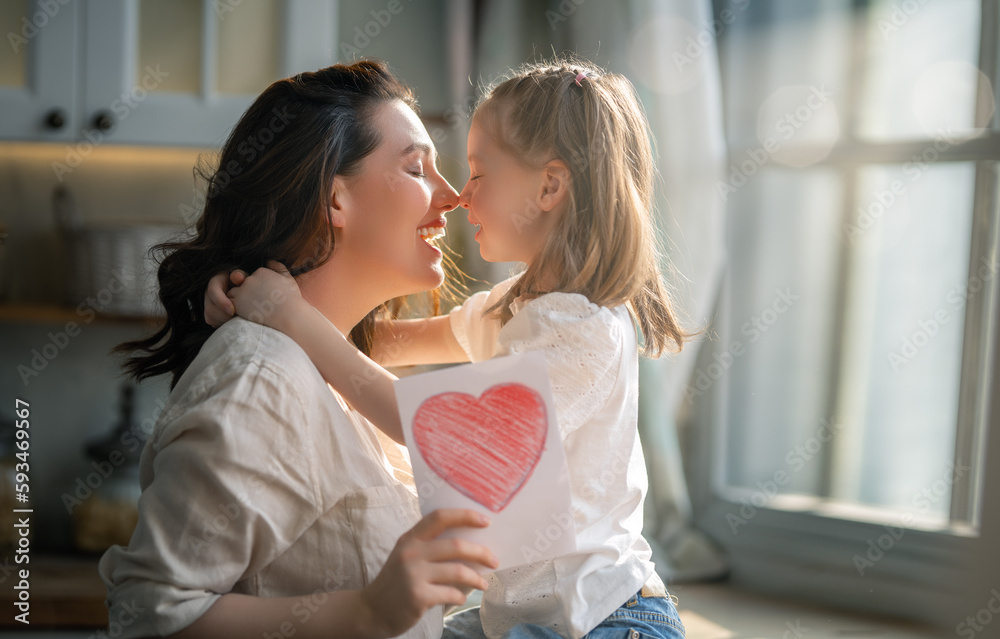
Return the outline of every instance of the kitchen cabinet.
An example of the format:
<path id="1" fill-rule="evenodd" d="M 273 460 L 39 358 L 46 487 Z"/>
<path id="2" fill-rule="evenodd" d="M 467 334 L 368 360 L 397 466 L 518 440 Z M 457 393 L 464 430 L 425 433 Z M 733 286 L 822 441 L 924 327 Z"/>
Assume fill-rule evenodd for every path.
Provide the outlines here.
<path id="1" fill-rule="evenodd" d="M 85 155 L 90 146 L 104 143 L 168 145 L 218 146 L 253 99 L 267 85 L 278 78 L 332 64 L 336 57 L 337 1 L 331 0 L 23 0 L 5 3 L 4 16 L 25 29 L 2 55 L 11 59 L 11 70 L 0 73 L 0 139 L 41 141 L 77 141 L 77 154 Z"/>
<path id="2" fill-rule="evenodd" d="M 57 141 L 74 139 L 80 129 L 80 116 L 77 67 L 79 43 L 78 17 L 82 7 L 81 3 L 67 3 L 21 0 L 10 0 L 0 4 L 0 24 L 11 25 L 4 46 L 0 48 L 0 127 L 0 138 Z"/>

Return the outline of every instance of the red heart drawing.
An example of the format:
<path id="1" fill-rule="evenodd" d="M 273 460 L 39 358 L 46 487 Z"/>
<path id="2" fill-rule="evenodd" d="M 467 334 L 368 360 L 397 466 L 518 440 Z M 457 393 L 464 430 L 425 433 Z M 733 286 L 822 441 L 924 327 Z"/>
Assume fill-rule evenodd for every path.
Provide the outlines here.
<path id="1" fill-rule="evenodd" d="M 447 392 L 432 396 L 421 404 L 413 418 L 413 435 L 417 447 L 430 468 L 455 489 L 494 512 L 502 511 L 531 475 L 543 452 L 548 429 L 548 424 L 544 400 L 536 391 L 517 383 L 504 383 L 489 388 L 478 398 L 465 393 Z"/>

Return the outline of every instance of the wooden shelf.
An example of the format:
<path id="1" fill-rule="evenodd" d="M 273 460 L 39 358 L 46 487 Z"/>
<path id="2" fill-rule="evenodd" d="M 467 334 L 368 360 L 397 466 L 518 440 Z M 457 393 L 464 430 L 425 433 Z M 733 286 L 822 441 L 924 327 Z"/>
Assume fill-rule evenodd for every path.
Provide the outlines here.
<path id="1" fill-rule="evenodd" d="M 141 316 L 128 316 L 98 313 L 91 319 L 90 311 L 84 314 L 78 313 L 75 308 L 52 305 L 39 305 L 18 304 L 14 305 L 0 305 L 0 322 L 64 324 L 70 322 L 84 324 L 93 322 L 108 323 L 123 323 L 156 325 L 162 321 L 161 317 Z"/>

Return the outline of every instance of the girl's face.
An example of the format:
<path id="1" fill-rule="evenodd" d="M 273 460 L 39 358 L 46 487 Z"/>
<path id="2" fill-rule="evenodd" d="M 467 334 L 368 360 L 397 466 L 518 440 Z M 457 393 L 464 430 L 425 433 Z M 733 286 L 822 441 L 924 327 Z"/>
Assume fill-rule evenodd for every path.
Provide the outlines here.
<path id="1" fill-rule="evenodd" d="M 468 210 L 468 221 L 479 227 L 475 234 L 483 259 L 492 262 L 520 261 L 530 264 L 543 245 L 548 233 L 551 216 L 544 214 L 537 204 L 537 199 L 542 187 L 542 171 L 525 167 L 508 153 L 500 148 L 480 123 L 473 119 L 468 138 L 468 159 L 470 167 L 470 177 L 459 197 L 459 204 Z"/>
<path id="2" fill-rule="evenodd" d="M 444 236 L 445 214 L 458 205 L 457 193 L 437 171 L 435 148 L 421 121 L 411 108 L 398 100 L 379 107 L 374 116 L 375 125 L 381 136 L 380 146 L 363 160 L 359 174 L 341 178 L 340 188 L 335 187 L 333 216 L 342 216 L 335 240 L 335 253 L 340 252 L 339 259 L 350 261 L 353 272 L 369 281 L 383 293 L 384 299 L 424 291 L 438 286 L 443 282 L 442 253 L 432 242 Z"/>

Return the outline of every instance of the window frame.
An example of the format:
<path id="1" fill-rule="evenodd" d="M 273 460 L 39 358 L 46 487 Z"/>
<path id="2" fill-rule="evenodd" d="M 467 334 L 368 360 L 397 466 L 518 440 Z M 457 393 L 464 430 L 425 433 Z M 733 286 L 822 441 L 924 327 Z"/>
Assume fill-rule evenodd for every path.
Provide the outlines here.
<path id="1" fill-rule="evenodd" d="M 995 343 L 1000 321 L 997 306 L 1000 277 L 992 277 L 981 293 L 968 299 L 965 309 L 955 463 L 976 459 L 976 472 L 961 477 L 953 484 L 950 511 L 951 525 L 942 527 L 914 520 L 902 527 L 899 514 L 886 509 L 844 506 L 824 498 L 768 497 L 764 487 L 756 491 L 725 486 L 728 375 L 692 405 L 687 422 L 711 426 L 694 430 L 688 444 L 689 476 L 696 522 L 729 552 L 733 584 L 779 596 L 811 600 L 873 613 L 886 614 L 954 627 L 955 610 L 961 609 L 966 564 L 983 546 L 978 535 L 980 506 L 1000 501 L 1000 477 L 993 473 L 990 485 L 985 483 L 987 463 L 1000 464 L 1000 460 L 987 455 L 986 442 L 1000 438 L 1000 421 L 990 392 L 1000 363 L 1000 354 Z M 1000 236 L 1000 114 L 994 111 L 986 134 L 958 145 L 947 145 L 934 163 L 975 162 L 975 181 L 968 277 L 973 277 L 983 258 L 997 265 Z M 905 163 L 912 155 L 922 153 L 933 140 L 874 142 L 853 138 L 854 122 L 847 122 L 847 133 L 825 159 L 808 168 L 828 167 L 843 172 L 846 187 L 842 210 L 843 222 L 851 218 L 858 172 L 865 166 Z M 981 1 L 979 69 L 992 81 L 994 103 L 1000 106 L 1000 9 L 995 2 Z M 836 319 L 829 416 L 835 414 L 839 360 L 846 313 Z M 706 366 L 729 340 L 724 321 L 716 339 L 704 345 L 695 368 Z M 840 245 L 836 298 L 841 309 L 847 294 L 848 249 Z M 823 447 L 824 478 L 821 492 L 830 495 L 833 446 Z M 719 298 L 718 317 L 730 317 L 728 305 L 729 277 L 726 273 Z M 760 143 L 755 139 L 728 143 L 732 157 Z M 858 67 L 861 48 L 852 46 L 852 68 Z M 856 78 L 850 85 L 855 101 L 860 83 Z M 860 28 L 854 27 L 853 39 L 858 46 Z M 852 10 L 864 9 L 865 2 L 854 2 Z"/>

